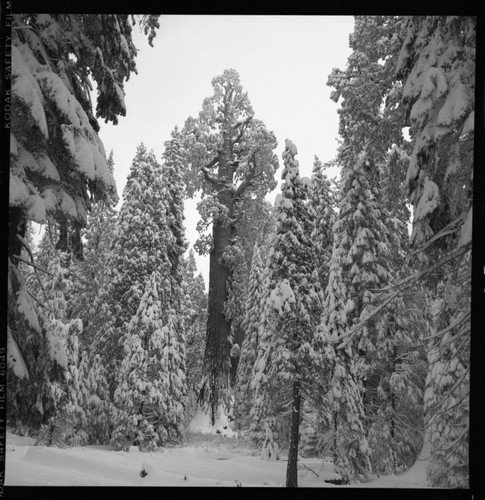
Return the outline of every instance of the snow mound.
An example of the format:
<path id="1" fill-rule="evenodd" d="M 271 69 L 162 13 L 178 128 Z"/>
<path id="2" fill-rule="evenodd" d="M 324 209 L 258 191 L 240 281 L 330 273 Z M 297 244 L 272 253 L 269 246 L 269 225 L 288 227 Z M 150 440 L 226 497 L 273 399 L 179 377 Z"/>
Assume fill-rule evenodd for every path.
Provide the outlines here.
<path id="1" fill-rule="evenodd" d="M 200 408 L 189 425 L 187 431 L 195 433 L 199 432 L 205 434 L 218 434 L 229 437 L 237 437 L 237 432 L 235 432 L 231 429 L 229 419 L 221 407 L 218 412 L 218 416 L 212 426 L 210 422 L 210 416 L 208 412 Z"/>

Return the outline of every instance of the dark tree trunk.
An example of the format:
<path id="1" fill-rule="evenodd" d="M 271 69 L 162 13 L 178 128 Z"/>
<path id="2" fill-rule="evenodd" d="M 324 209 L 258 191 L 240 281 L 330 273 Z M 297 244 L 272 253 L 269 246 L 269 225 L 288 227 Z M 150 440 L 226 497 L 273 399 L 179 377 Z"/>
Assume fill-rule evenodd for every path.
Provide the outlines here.
<path id="1" fill-rule="evenodd" d="M 230 323 L 225 317 L 223 310 L 228 295 L 227 282 L 229 275 L 229 270 L 221 261 L 221 257 L 224 251 L 229 244 L 232 232 L 230 227 L 224 226 L 219 222 L 215 222 L 213 226 L 213 247 L 210 256 L 208 311 L 206 342 L 204 357 L 204 370 L 205 378 L 198 401 L 203 404 L 210 404 L 212 425 L 216 416 L 216 412 L 221 403 L 228 403 L 225 397 L 229 389 L 230 353 Z"/>
<path id="2" fill-rule="evenodd" d="M 224 307 L 228 297 L 228 280 L 231 275 L 231 271 L 224 262 L 223 257 L 225 250 L 231 245 L 234 234 L 232 219 L 234 204 L 233 192 L 227 187 L 232 185 L 233 173 L 230 161 L 232 154 L 232 145 L 226 140 L 219 158 L 218 181 L 220 182 L 218 192 L 218 202 L 227 208 L 227 219 L 216 219 L 213 223 L 213 244 L 210 256 L 208 307 L 208 314 L 203 373 L 205 378 L 199 396 L 199 404 L 205 406 L 209 405 L 211 412 L 211 424 L 213 425 L 216 417 L 218 408 L 223 404 L 225 408 L 229 410 L 230 372 L 231 363 L 230 352 L 231 323 L 224 315 Z"/>
<path id="3" fill-rule="evenodd" d="M 300 393 L 300 382 L 296 377 L 293 383 L 293 398 L 291 430 L 286 479 L 286 487 L 298 487 L 298 478 L 297 471 L 298 459 L 299 437 L 300 411 L 300 404 L 301 400 Z"/>
<path id="4" fill-rule="evenodd" d="M 9 244 L 8 253 L 9 257 L 20 255 L 22 249 L 22 245 L 20 241 L 16 236 L 25 237 L 27 225 L 27 220 L 24 214 L 20 208 L 16 207 L 9 207 Z"/>

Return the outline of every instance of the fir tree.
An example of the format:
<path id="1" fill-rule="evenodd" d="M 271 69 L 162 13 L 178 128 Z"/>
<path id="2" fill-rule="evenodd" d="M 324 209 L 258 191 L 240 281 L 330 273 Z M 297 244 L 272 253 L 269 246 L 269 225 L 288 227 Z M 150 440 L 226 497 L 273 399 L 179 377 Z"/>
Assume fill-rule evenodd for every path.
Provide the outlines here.
<path id="1" fill-rule="evenodd" d="M 105 289 L 108 284 L 109 269 L 108 264 L 111 246 L 115 236 L 116 223 L 118 212 L 110 206 L 101 202 L 93 204 L 87 219 L 87 226 L 80 232 L 83 240 L 83 260 L 72 259 L 69 268 L 73 284 L 71 291 L 71 299 L 68 303 L 68 314 L 72 317 L 80 317 L 83 322 L 83 333 L 80 340 L 83 349 L 91 352 L 96 337 L 102 324 L 99 317 L 100 311 L 96 304 L 99 292 Z M 108 159 L 108 166 L 111 172 L 114 167 L 113 152 L 111 152 Z"/>
<path id="2" fill-rule="evenodd" d="M 435 466 L 427 470 L 432 485 L 446 487 L 468 487 L 469 378 L 470 360 L 470 323 L 472 195 L 472 176 L 474 129 L 476 21 L 473 17 L 426 16 L 406 18 L 406 33 L 397 64 L 397 76 L 403 83 L 403 100 L 413 141 L 413 149 L 406 175 L 409 198 L 413 206 L 413 224 L 411 240 L 416 255 L 422 266 L 420 275 L 425 277 L 432 294 L 434 319 L 427 347 L 429 370 L 426 383 L 425 406 L 427 434 Z"/>
<path id="3" fill-rule="evenodd" d="M 117 198 L 115 183 L 107 165 L 105 151 L 98 135 L 99 123 L 93 112 L 90 77 L 97 83 L 98 94 L 96 112 L 97 117 L 116 123 L 118 115 L 125 113 L 123 85 L 135 68 L 136 51 L 131 38 L 131 27 L 128 15 L 17 14 L 12 19 L 12 108 L 9 197 L 8 296 L 8 345 L 11 374 L 22 379 L 20 383 L 33 385 L 29 392 L 38 392 L 37 382 L 40 378 L 28 375 L 43 370 L 44 357 L 38 355 L 38 341 L 33 341 L 34 336 L 41 332 L 39 307 L 27 292 L 25 280 L 18 267 L 22 249 L 30 245 L 24 240 L 29 219 L 40 223 L 56 221 L 59 225 L 58 249 L 64 251 L 70 248 L 79 258 L 82 253 L 82 243 L 79 233 L 85 222 L 92 199 L 116 204 Z M 140 23 L 151 41 L 158 26 L 158 15 L 141 18 Z"/>
<path id="4" fill-rule="evenodd" d="M 282 192 L 277 201 L 277 232 L 269 255 L 267 287 L 270 292 L 266 305 L 272 309 L 271 321 L 265 324 L 268 331 L 256 364 L 256 370 L 264 372 L 267 384 L 256 385 L 255 398 L 269 402 L 270 416 L 277 416 L 285 399 L 289 401 L 292 416 L 291 421 L 290 446 L 287 474 L 287 486 L 297 486 L 296 463 L 298 450 L 301 401 L 301 394 L 311 375 L 313 367 L 309 352 L 314 329 L 321 310 L 321 294 L 316 267 L 316 249 L 311 238 L 313 227 L 313 214 L 307 202 L 309 182 L 300 179 L 298 162 L 295 158 L 296 148 L 292 142 L 287 139 L 283 156 L 284 163 Z"/>
<path id="5" fill-rule="evenodd" d="M 325 167 L 319 159 L 315 157 L 312 174 L 312 182 L 310 192 L 310 202 L 315 213 L 316 222 L 314 231 L 312 235 L 318 248 L 318 273 L 322 290 L 326 289 L 328 278 L 328 268 L 332 250 L 333 234 L 332 228 L 336 217 L 337 199 L 336 190 L 324 172 Z"/>
<path id="6" fill-rule="evenodd" d="M 194 416 L 196 409 L 199 385 L 202 374 L 202 359 L 200 354 L 204 348 L 206 323 L 207 319 L 207 298 L 204 281 L 202 274 L 195 274 L 197 269 L 193 251 L 191 248 L 186 259 L 184 259 L 184 265 L 182 285 L 182 303 L 181 312 L 183 319 L 185 336 L 186 356 L 186 371 L 188 398 L 188 407 L 187 414 L 189 419 Z"/>
<path id="7" fill-rule="evenodd" d="M 160 290 L 160 296 L 167 311 L 171 308 L 171 294 L 172 284 L 171 271 L 172 267 L 166 251 L 173 243 L 173 236 L 167 223 L 167 203 L 168 197 L 163 178 L 163 170 L 152 152 L 148 152 L 142 143 L 137 149 L 123 195 L 123 201 L 116 224 L 115 234 L 107 264 L 107 272 L 106 287 L 100 291 L 97 302 L 100 332 L 94 342 L 95 352 L 99 353 L 108 370 L 110 390 L 114 391 L 116 374 L 122 360 L 123 336 L 126 327 L 137 310 L 147 281 L 155 269 L 160 273 L 161 281 L 158 285 Z"/>
<path id="8" fill-rule="evenodd" d="M 340 231 L 336 232 L 337 245 L 341 247 L 342 278 L 346 286 L 346 310 L 348 325 L 352 330 L 344 344 L 354 343 L 355 373 L 360 379 L 365 415 L 362 423 L 369 437 L 387 433 L 386 429 L 392 429 L 386 443 L 388 450 L 396 450 L 399 445 L 394 440 L 397 423 L 397 394 L 393 393 L 389 382 L 394 373 L 398 348 L 395 316 L 391 307 L 377 314 L 382 299 L 378 294 L 388 283 L 409 270 L 404 265 L 406 226 L 406 208 L 402 191 L 398 196 L 402 183 L 402 176 L 396 170 L 396 156 L 388 152 L 405 146 L 401 129 L 404 122 L 404 108 L 400 103 L 402 88 L 396 80 L 394 71 L 404 34 L 404 20 L 399 18 L 386 16 L 357 17 L 350 45 L 353 50 L 344 73 L 334 69 L 327 82 L 336 88 L 331 97 L 336 100 L 342 97 L 339 132 L 343 139 L 338 154 L 338 161 L 342 168 L 341 199 L 339 217 Z M 372 454 L 376 470 L 396 468 L 399 460 L 383 453 L 380 445 Z M 372 438 L 368 443 L 379 445 L 377 439 Z M 360 467 L 368 466 L 364 460 Z"/>
<path id="9" fill-rule="evenodd" d="M 82 427 L 86 434 L 89 444 L 105 444 L 109 443 L 109 436 L 112 426 L 112 421 L 114 417 L 114 410 L 110 398 L 107 380 L 106 370 L 102 364 L 100 355 L 94 355 L 89 363 L 87 351 L 83 351 L 80 358 L 79 374 L 81 379 L 82 393 L 81 399 L 84 412 L 84 418 L 82 422 Z"/>
<path id="10" fill-rule="evenodd" d="M 176 127 L 172 132 L 170 141 L 165 142 L 165 149 L 163 155 L 163 181 L 167 197 L 167 224 L 173 236 L 170 241 L 171 243 L 167 248 L 167 254 L 171 264 L 171 272 L 172 282 L 171 295 L 174 307 L 178 310 L 180 307 L 180 289 L 181 277 L 183 266 L 183 256 L 188 246 L 185 236 L 184 221 L 184 203 L 185 187 L 183 175 L 184 169 L 181 139 L 181 135 Z"/>
<path id="11" fill-rule="evenodd" d="M 228 283 L 228 297 L 224 309 L 225 316 L 231 323 L 232 340 L 230 381 L 233 386 L 235 384 L 240 360 L 240 355 L 245 336 L 243 324 L 246 308 L 246 297 L 249 285 L 251 265 L 254 249 L 256 244 L 260 245 L 260 249 L 267 254 L 271 235 L 274 230 L 274 222 L 271 205 L 260 197 L 245 199 L 245 210 L 238 216 L 236 232 L 231 246 L 224 254 L 224 259 L 232 273 Z"/>
<path id="12" fill-rule="evenodd" d="M 80 319 L 67 319 L 67 303 L 66 296 L 69 292 L 70 283 L 65 275 L 66 271 L 60 261 L 68 262 L 68 256 L 62 253 L 48 265 L 49 278 L 44 281 L 39 297 L 45 300 L 44 312 L 40 315 L 43 334 L 38 366 L 43 368 L 37 375 L 39 380 L 37 400 L 35 406 L 37 410 L 42 416 L 43 427 L 38 437 L 38 441 L 60 446 L 86 444 L 86 436 L 81 427 L 83 410 L 80 401 L 81 388 L 78 368 L 79 364 L 78 339 L 82 331 L 82 323 Z"/>
<path id="13" fill-rule="evenodd" d="M 370 452 L 364 426 L 365 417 L 362 396 L 362 379 L 356 372 L 354 359 L 356 351 L 350 346 L 340 351 L 334 349 L 348 333 L 348 323 L 346 303 L 348 295 L 342 273 L 343 250 L 338 243 L 341 239 L 337 236 L 344 228 L 338 220 L 334 227 L 336 235 L 334 240 L 327 287 L 325 293 L 322 321 L 313 340 L 314 350 L 321 360 L 316 365 L 319 379 L 317 383 L 318 393 L 319 424 L 321 429 L 331 429 L 329 442 L 323 444 L 326 450 L 333 450 L 336 469 L 345 481 L 354 480 L 356 476 L 370 468 Z"/>
<path id="14" fill-rule="evenodd" d="M 251 405 L 253 401 L 251 387 L 252 374 L 257 355 L 259 342 L 258 336 L 259 324 L 262 314 L 262 296 L 263 264 L 261 260 L 258 244 L 255 244 L 253 254 L 246 300 L 245 315 L 242 324 L 242 328 L 244 331 L 244 340 L 242 344 L 239 364 L 236 381 L 235 391 L 234 416 L 240 427 L 244 427 L 248 419 Z"/>
<path id="15" fill-rule="evenodd" d="M 119 384 L 114 395 L 114 401 L 118 411 L 117 424 L 112 440 L 116 447 L 128 438 L 141 445 L 153 448 L 168 441 L 176 441 L 181 438 L 183 430 L 186 390 L 185 381 L 185 360 L 173 325 L 174 319 L 170 316 L 165 320 L 159 299 L 158 284 L 161 278 L 155 270 L 148 281 L 137 311 L 129 323 L 124 342 L 124 354 L 119 376 Z"/>

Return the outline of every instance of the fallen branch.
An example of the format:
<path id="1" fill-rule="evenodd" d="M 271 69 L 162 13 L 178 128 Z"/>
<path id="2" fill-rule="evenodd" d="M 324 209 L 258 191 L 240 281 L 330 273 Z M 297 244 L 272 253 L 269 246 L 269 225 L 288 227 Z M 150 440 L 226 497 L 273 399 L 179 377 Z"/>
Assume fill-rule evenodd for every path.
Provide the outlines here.
<path id="1" fill-rule="evenodd" d="M 298 468 L 308 470 L 312 472 L 317 477 L 319 477 L 319 473 L 318 475 L 315 471 L 305 464 L 300 464 L 302 465 Z"/>

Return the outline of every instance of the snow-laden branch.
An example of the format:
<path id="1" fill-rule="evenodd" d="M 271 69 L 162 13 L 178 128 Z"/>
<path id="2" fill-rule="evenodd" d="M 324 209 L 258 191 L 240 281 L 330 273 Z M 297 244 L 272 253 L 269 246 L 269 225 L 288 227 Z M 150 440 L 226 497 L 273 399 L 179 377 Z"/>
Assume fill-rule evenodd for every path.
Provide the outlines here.
<path id="1" fill-rule="evenodd" d="M 372 311 L 372 313 L 357 324 L 345 334 L 341 336 L 338 340 L 343 340 L 337 347 L 337 349 L 344 349 L 354 337 L 368 322 L 372 318 L 382 310 L 391 302 L 402 294 L 404 290 L 409 288 L 425 276 L 453 260 L 467 253 L 471 248 L 471 241 L 460 247 L 451 252 L 442 259 L 433 265 L 402 280 L 390 287 L 398 289 L 389 295 L 382 303 L 382 304 Z"/>

